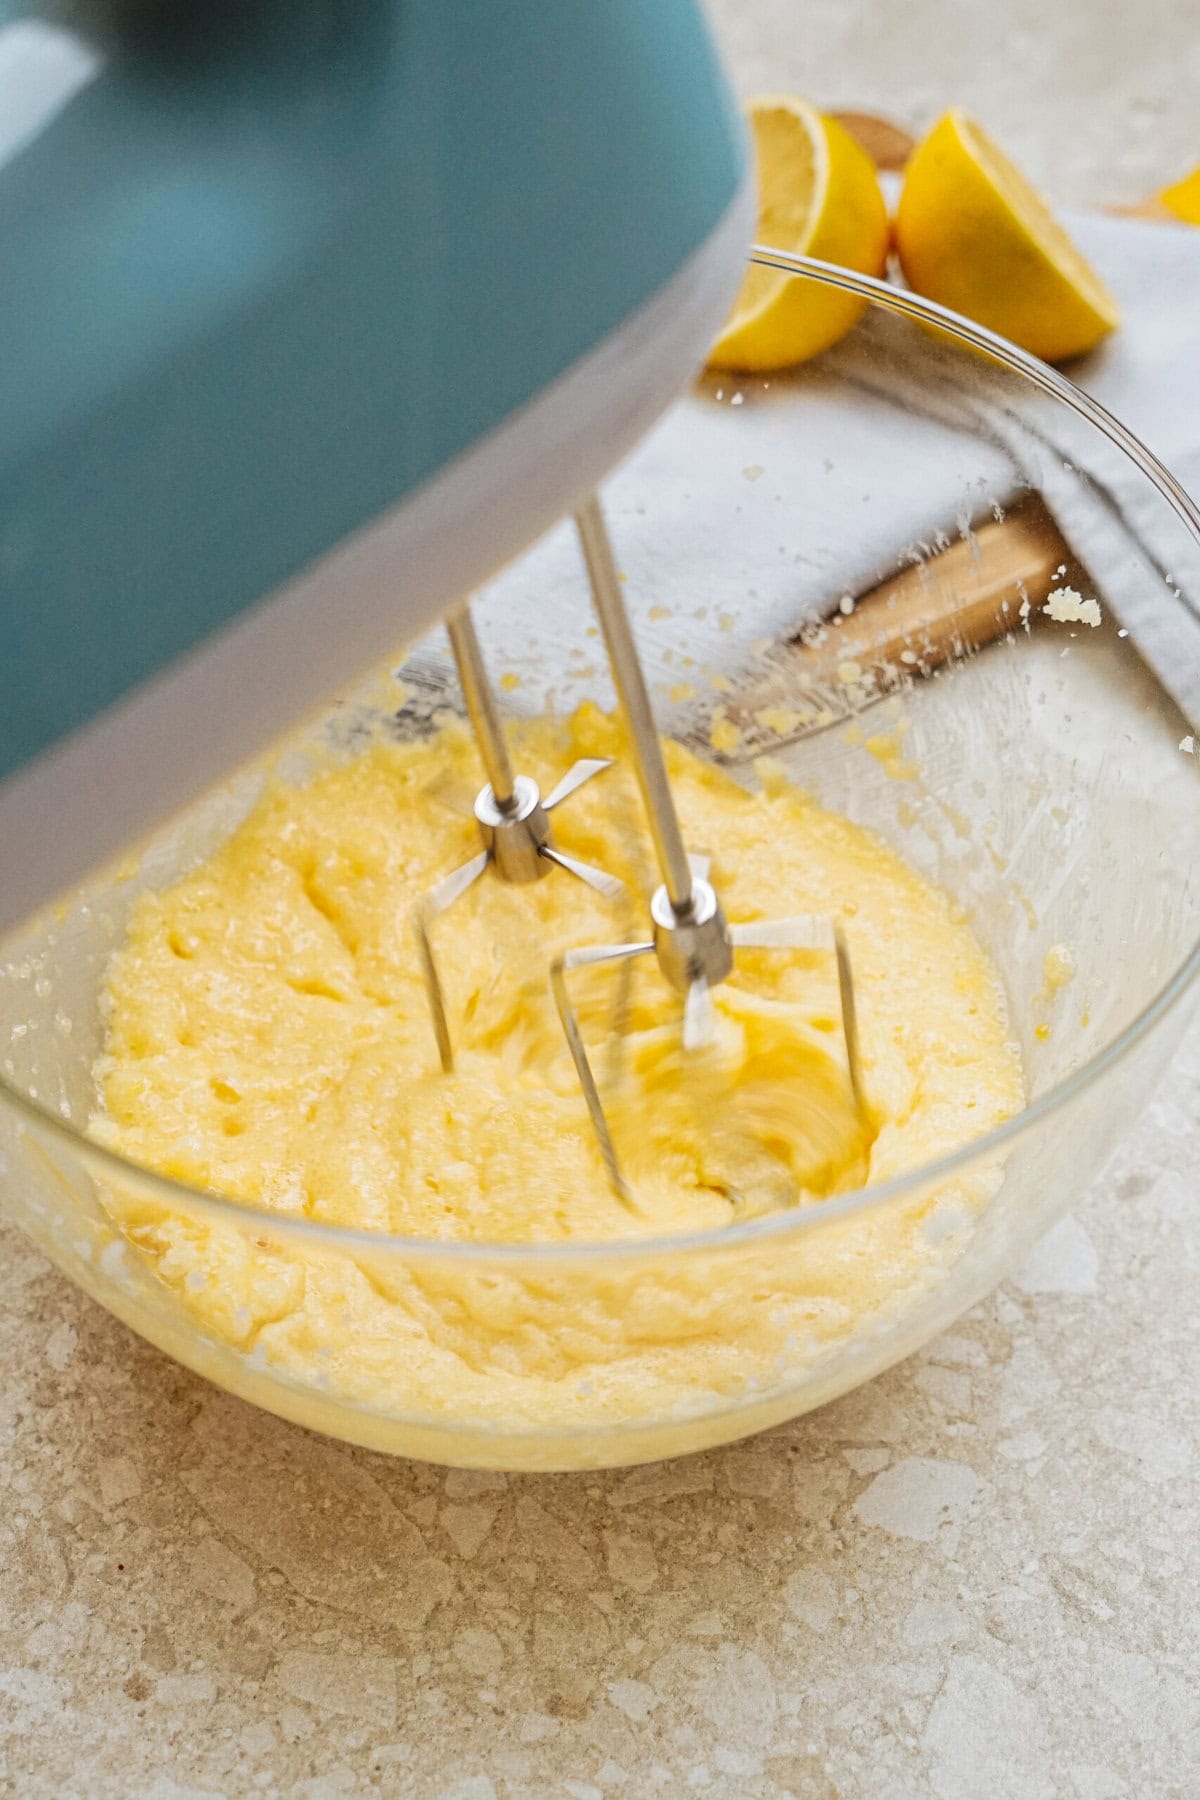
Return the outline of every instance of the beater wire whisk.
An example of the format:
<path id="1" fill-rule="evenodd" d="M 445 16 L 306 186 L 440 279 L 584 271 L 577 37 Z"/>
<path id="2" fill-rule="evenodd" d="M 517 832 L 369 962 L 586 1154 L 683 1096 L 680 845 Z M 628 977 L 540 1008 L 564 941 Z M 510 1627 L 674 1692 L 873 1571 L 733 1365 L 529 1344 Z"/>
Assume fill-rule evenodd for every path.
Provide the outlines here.
<path id="1" fill-rule="evenodd" d="M 473 809 L 483 848 L 426 893 L 415 910 L 415 926 L 424 979 L 442 1068 L 451 1072 L 454 1062 L 446 999 L 433 948 L 431 930 L 436 919 L 445 912 L 488 870 L 504 881 L 521 884 L 540 880 L 556 865 L 610 899 L 624 892 L 618 878 L 564 853 L 553 842 L 549 814 L 587 782 L 610 766 L 609 759 L 584 758 L 573 764 L 544 799 L 532 777 L 514 772 L 470 608 L 465 604 L 447 619 L 447 628 L 467 712 L 487 779 L 475 798 Z"/>
<path id="2" fill-rule="evenodd" d="M 654 953 L 664 979 L 683 999 L 682 1041 L 684 1052 L 695 1052 L 711 1042 L 716 1029 L 711 991 L 732 973 L 737 949 L 828 952 L 835 959 L 851 1092 L 860 1116 L 865 1114 L 852 975 L 844 935 L 831 919 L 805 915 L 729 926 L 711 881 L 708 856 L 689 856 L 685 847 L 646 684 L 621 590 L 607 529 L 598 501 L 593 496 L 575 514 L 576 528 L 620 706 L 628 730 L 635 771 L 662 880 L 650 900 L 651 935 L 645 941 L 579 947 L 556 956 L 551 969 L 552 990 L 612 1189 L 627 1206 L 637 1210 L 637 1199 L 624 1174 L 566 978 L 570 972 L 589 966 L 624 963 Z M 742 1197 L 730 1189 L 729 1198 L 737 1205 Z"/>

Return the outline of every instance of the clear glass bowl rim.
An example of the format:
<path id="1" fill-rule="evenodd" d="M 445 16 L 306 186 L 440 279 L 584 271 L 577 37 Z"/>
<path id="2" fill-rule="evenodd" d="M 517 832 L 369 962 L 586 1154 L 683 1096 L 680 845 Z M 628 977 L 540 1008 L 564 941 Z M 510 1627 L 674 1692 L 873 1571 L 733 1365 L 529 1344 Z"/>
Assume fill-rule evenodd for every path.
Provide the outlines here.
<path id="1" fill-rule="evenodd" d="M 738 1224 L 683 1234 L 549 1243 L 415 1238 L 292 1218 L 160 1175 L 107 1150 L 0 1075 L 0 1098 L 34 1126 L 121 1183 L 212 1221 L 290 1240 L 299 1246 L 328 1247 L 349 1254 L 395 1254 L 411 1260 L 537 1267 L 720 1252 L 802 1235 L 833 1221 L 872 1210 L 948 1180 L 976 1162 L 1001 1158 L 1114 1066 L 1178 1004 L 1200 975 L 1200 939 L 1134 1020 L 1075 1071 L 990 1132 L 904 1174 L 798 1210 L 775 1212 Z M 1055 369 L 987 329 L 934 302 L 879 279 L 809 257 L 754 244 L 749 261 L 838 289 L 921 324 L 934 325 L 958 342 L 989 357 L 1069 407 L 1120 448 L 1166 501 L 1200 546 L 1200 509 L 1161 461 L 1109 411 Z"/>

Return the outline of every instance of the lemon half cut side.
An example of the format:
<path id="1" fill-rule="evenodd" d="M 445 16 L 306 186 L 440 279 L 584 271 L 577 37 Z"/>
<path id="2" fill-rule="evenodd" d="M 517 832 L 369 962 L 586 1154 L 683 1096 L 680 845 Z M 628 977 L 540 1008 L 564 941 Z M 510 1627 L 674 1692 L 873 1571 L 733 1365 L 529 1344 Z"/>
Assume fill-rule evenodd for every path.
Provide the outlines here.
<path id="1" fill-rule="evenodd" d="M 774 95 L 752 100 L 746 108 L 755 150 L 759 197 L 758 240 L 771 247 L 834 262 L 876 276 L 884 271 L 889 241 L 887 210 L 872 160 L 842 126 L 794 96 Z M 709 356 L 710 366 L 734 371 L 767 372 L 804 362 L 835 343 L 850 330 L 865 309 L 864 300 L 756 265 L 748 270 L 727 321 Z"/>
<path id="2" fill-rule="evenodd" d="M 907 282 L 918 292 L 969 317 L 1047 361 L 1058 362 L 1090 350 L 1121 323 L 1118 304 L 1025 177 L 970 119 L 954 108 L 942 116 L 913 152 L 906 172 L 896 220 L 896 246 Z"/>

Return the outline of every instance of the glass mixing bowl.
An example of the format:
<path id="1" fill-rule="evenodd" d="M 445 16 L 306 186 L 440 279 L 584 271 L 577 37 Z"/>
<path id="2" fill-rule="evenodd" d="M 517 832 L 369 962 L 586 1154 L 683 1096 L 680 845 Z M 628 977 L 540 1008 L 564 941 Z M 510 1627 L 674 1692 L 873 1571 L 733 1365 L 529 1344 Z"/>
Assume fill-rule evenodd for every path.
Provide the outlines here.
<path id="1" fill-rule="evenodd" d="M 768 751 L 804 789 L 874 830 L 958 899 L 1004 978 L 1029 1101 L 1003 1128 L 905 1176 L 831 1201 L 669 1241 L 525 1245 L 410 1241 L 282 1217 L 142 1172 L 88 1141 L 105 969 L 135 897 L 194 864 L 247 813 L 266 775 L 250 769 L 4 948 L 0 978 L 0 1166 L 9 1209 L 44 1252 L 87 1292 L 168 1354 L 250 1402 L 350 1441 L 439 1462 L 529 1470 L 635 1463 L 730 1440 L 817 1406 L 910 1353 L 985 1293 L 1086 1185 L 1149 1096 L 1184 1026 L 1200 960 L 1200 808 L 1190 720 L 1200 709 L 1200 516 L 1157 462 L 1119 425 L 1060 376 L 986 333 L 907 294 L 839 270 L 760 252 L 801 279 L 860 295 L 866 316 L 851 337 L 815 365 L 768 380 L 706 375 L 606 485 L 605 502 L 662 726 L 710 755 L 713 720 L 730 770 L 753 783 L 755 753 Z M 236 1306 L 219 1334 L 142 1255 L 117 1219 L 179 1218 L 232 1280 L 374 1288 L 454 1388 L 450 1405 L 415 1379 L 380 1396 L 367 1343 L 350 1365 L 320 1340 L 285 1361 L 241 1336 Z M 497 579 L 477 604 L 479 631 L 514 712 L 612 702 L 572 533 L 563 526 Z M 445 643 L 435 632 L 406 657 L 403 697 L 381 676 L 275 759 L 292 776 L 379 733 L 421 732 L 440 706 L 459 706 Z M 771 1357 L 726 1358 L 722 1380 L 690 1376 L 689 1346 L 742 1343 L 781 1300 L 815 1326 L 774 1340 Z M 922 1230 L 941 1247 L 934 1274 L 899 1273 L 888 1259 L 897 1228 Z M 1069 595 L 1042 611 L 1054 584 L 1098 603 L 1073 620 Z"/>

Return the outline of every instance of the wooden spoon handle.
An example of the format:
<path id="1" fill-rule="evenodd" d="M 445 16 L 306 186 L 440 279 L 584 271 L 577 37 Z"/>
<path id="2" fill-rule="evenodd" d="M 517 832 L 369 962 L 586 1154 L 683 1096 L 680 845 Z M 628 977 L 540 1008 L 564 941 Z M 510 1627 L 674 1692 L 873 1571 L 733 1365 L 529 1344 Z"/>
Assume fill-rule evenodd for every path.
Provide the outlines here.
<path id="1" fill-rule="evenodd" d="M 916 144 L 912 135 L 899 125 L 876 114 L 851 110 L 832 112 L 829 116 L 842 125 L 867 153 L 881 172 L 896 172 L 903 168 Z"/>
<path id="2" fill-rule="evenodd" d="M 857 597 L 853 611 L 809 628 L 775 648 L 767 670 L 726 704 L 726 715 L 741 735 L 737 756 L 755 755 L 824 728 L 899 687 L 1016 630 L 1035 627 L 1050 593 L 1060 586 L 1088 587 L 1088 579 L 1040 497 L 1030 494 L 998 520 L 992 518 L 942 550 L 907 567 Z"/>
<path id="3" fill-rule="evenodd" d="M 964 653 L 975 650 L 1034 618 L 1055 586 L 1080 578 L 1078 568 L 1049 511 L 1037 497 L 1029 497 L 999 520 L 991 519 L 939 552 L 900 571 L 860 597 L 851 615 L 827 628 L 823 643 L 796 648 L 812 679 L 828 682 L 848 660 L 873 670 L 898 663 L 927 672 Z"/>

